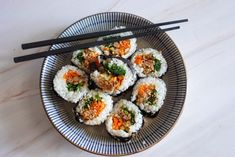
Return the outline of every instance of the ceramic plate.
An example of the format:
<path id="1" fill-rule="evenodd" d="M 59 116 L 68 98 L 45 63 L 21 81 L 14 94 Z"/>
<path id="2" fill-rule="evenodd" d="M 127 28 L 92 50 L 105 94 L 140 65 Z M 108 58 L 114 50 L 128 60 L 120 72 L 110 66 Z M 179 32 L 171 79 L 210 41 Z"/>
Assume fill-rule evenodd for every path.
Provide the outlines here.
<path id="1" fill-rule="evenodd" d="M 72 110 L 76 105 L 65 101 L 56 94 L 53 89 L 53 79 L 57 71 L 63 66 L 67 64 L 70 64 L 71 54 L 56 55 L 45 58 L 42 66 L 40 84 L 41 94 L 43 106 L 47 114 L 50 121 L 59 133 L 72 144 L 82 149 L 92 153 L 106 155 L 124 155 L 136 153 L 144 150 L 154 145 L 164 138 L 174 125 L 179 117 L 182 110 L 186 94 L 186 73 L 184 63 L 181 55 L 178 49 L 174 43 L 166 33 L 159 33 L 157 34 L 142 38 L 138 38 L 137 44 L 139 48 L 151 47 L 161 51 L 168 64 L 168 72 L 161 78 L 166 82 L 167 88 L 167 94 L 164 104 L 160 110 L 157 117 L 153 118 L 145 118 L 145 124 L 138 134 L 127 143 L 119 142 L 110 137 L 106 131 L 104 124 L 97 126 L 87 126 L 76 121 Z M 84 18 L 76 22 L 63 31 L 59 37 L 59 38 L 96 31 L 108 30 L 116 26 L 138 26 L 152 24 L 150 21 L 138 16 L 129 13 L 113 12 L 106 12 L 93 15 Z M 55 49 L 70 46 L 70 44 L 58 44 L 53 46 L 49 49 Z M 116 100 L 125 95 L 125 98 L 130 99 L 130 94 L 131 88 L 129 90 L 114 100 Z"/>

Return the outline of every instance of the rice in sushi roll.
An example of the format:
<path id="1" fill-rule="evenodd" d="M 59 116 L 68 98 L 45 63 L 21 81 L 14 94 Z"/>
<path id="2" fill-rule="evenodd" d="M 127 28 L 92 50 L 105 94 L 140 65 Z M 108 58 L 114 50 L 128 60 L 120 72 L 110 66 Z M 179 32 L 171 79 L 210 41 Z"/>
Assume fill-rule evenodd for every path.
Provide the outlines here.
<path id="1" fill-rule="evenodd" d="M 103 51 L 105 55 L 119 56 L 120 57 L 127 58 L 133 54 L 135 52 L 137 45 L 136 40 L 137 42 L 136 38 L 132 38 L 132 39 L 121 40 L 121 41 L 116 42 L 104 45 L 101 45 L 99 48 Z M 129 32 L 119 33 L 114 35 L 110 35 L 103 37 L 98 38 L 99 42 L 101 40 L 106 40 L 115 38 L 120 37 L 132 35 L 134 34 L 130 31 Z M 123 29 L 127 27 L 123 26 L 120 26 L 119 27 L 115 27 L 111 30 L 119 29 Z"/>
<path id="2" fill-rule="evenodd" d="M 143 124 L 143 117 L 140 110 L 139 109 L 136 105 L 131 102 L 124 99 L 121 99 L 116 103 L 112 112 L 110 115 L 107 119 L 105 125 L 106 123 L 106 128 L 109 134 L 116 139 L 120 141 L 127 141 L 131 139 L 133 135 L 134 135 L 142 128 Z"/>
<path id="3" fill-rule="evenodd" d="M 77 66 L 81 69 L 88 73 L 90 72 L 90 64 L 93 62 L 95 62 L 98 67 L 100 61 L 99 57 L 102 53 L 102 52 L 99 48 L 95 47 L 93 47 L 91 48 L 84 49 L 78 50 L 73 52 L 73 56 L 71 60 L 73 64 L 75 64 Z"/>
<path id="4" fill-rule="evenodd" d="M 77 68 L 77 67 L 69 65 L 65 65 L 67 66 L 63 66 L 62 69 L 57 72 L 53 81 L 54 89 L 62 98 L 70 102 L 77 103 L 88 91 L 88 83 L 87 85 L 88 79 L 85 73 Z"/>
<path id="5" fill-rule="evenodd" d="M 136 84 L 133 89 L 132 96 L 131 100 L 137 105 L 138 105 L 141 110 L 145 112 L 148 116 L 154 116 L 157 112 L 162 106 L 163 105 L 167 90 L 164 81 L 158 78 L 150 77 L 146 77 L 148 78 L 143 78 L 139 80 Z"/>
<path id="6" fill-rule="evenodd" d="M 96 70 L 90 74 L 91 78 L 95 83 L 102 91 L 112 95 L 116 95 L 126 90 L 129 86 L 133 85 L 136 79 L 136 74 L 134 70 L 132 71 L 128 66 L 128 65 L 121 60 L 116 58 L 110 58 L 103 60 L 101 63 L 102 66 L 97 70 Z"/>
<path id="7" fill-rule="evenodd" d="M 108 95 L 108 94 L 98 91 L 92 90 L 80 101 L 75 110 L 75 113 L 79 121 L 85 123 L 83 124 L 92 125 L 98 125 L 104 122 L 111 111 L 113 107 L 113 102 L 111 96 Z"/>
<path id="8" fill-rule="evenodd" d="M 166 61 L 160 52 L 154 49 L 150 48 L 145 48 L 137 51 L 133 56 L 131 60 L 137 73 L 139 77 L 145 77 L 149 76 L 158 77 L 162 76 L 166 71 L 167 69 L 167 63 Z"/>

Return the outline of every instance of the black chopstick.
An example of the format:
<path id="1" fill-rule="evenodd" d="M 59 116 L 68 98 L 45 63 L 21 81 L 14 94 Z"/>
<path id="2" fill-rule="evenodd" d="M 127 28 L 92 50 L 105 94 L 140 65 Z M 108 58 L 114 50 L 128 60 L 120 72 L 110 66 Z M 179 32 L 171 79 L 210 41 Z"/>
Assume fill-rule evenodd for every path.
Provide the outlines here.
<path id="1" fill-rule="evenodd" d="M 113 30 L 97 32 L 90 33 L 67 37 L 54 39 L 40 41 L 29 43 L 22 44 L 22 49 L 26 49 L 39 47 L 49 45 L 62 43 L 66 42 L 70 42 L 80 40 L 95 38 L 108 35 L 113 34 L 130 31 L 134 31 L 147 29 L 156 27 L 161 26 L 173 24 L 179 23 L 186 22 L 189 20 L 187 19 L 180 19 L 182 20 L 177 20 L 165 22 L 154 24 L 142 26 L 126 28 L 122 29 Z"/>
<path id="2" fill-rule="evenodd" d="M 156 33 L 169 31 L 181 28 L 178 26 L 174 27 L 173 27 L 162 29 L 147 30 L 143 32 L 134 34 L 133 35 L 125 36 L 122 37 L 105 40 L 92 42 L 80 44 L 74 46 L 58 49 L 41 52 L 33 54 L 26 55 L 17 57 L 14 57 L 14 62 L 16 63 L 31 60 L 46 57 L 52 55 L 54 55 L 66 53 L 80 49 L 88 48 L 91 47 L 100 45 L 107 44 L 115 42 L 122 40 L 128 39 L 141 37 L 155 34 Z"/>

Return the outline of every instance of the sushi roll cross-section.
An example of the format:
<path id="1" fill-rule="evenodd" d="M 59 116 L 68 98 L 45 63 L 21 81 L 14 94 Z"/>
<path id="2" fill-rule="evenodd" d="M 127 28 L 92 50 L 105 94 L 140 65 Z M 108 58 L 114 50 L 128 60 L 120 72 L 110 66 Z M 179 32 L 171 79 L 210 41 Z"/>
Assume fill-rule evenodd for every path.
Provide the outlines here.
<path id="1" fill-rule="evenodd" d="M 141 110 L 149 116 L 153 116 L 162 106 L 164 102 L 164 100 L 166 96 L 166 90 L 167 92 L 166 86 L 163 80 L 162 80 L 158 78 L 148 77 L 146 78 L 140 79 L 136 84 L 133 89 L 132 96 L 131 100 L 137 105 L 138 105 Z"/>
<path id="2" fill-rule="evenodd" d="M 78 69 L 77 67 L 69 65 L 65 65 L 67 66 L 63 66 L 62 69 L 57 72 L 53 81 L 54 89 L 62 98 L 70 102 L 77 103 L 88 91 L 88 83 L 87 85 L 88 80 L 87 76 L 84 71 Z"/>
<path id="3" fill-rule="evenodd" d="M 131 139 L 141 128 L 143 125 L 143 117 L 140 111 L 136 105 L 131 102 L 124 99 L 120 99 L 115 105 L 113 110 L 111 114 L 106 121 L 106 128 L 109 134 L 116 139 L 120 141 L 127 141 Z"/>
<path id="4" fill-rule="evenodd" d="M 129 86 L 133 85 L 136 79 L 136 73 L 132 71 L 131 70 L 126 63 L 125 63 L 119 59 L 115 58 L 110 58 L 103 60 L 101 63 L 102 66 L 97 70 L 90 74 L 91 78 L 95 83 L 102 91 L 112 95 L 116 95 L 126 90 Z"/>
<path id="5" fill-rule="evenodd" d="M 146 76 L 160 77 L 166 72 L 167 68 L 167 63 L 162 54 L 158 51 L 154 49 L 150 48 L 145 48 L 137 51 L 133 56 L 131 60 L 137 73 L 139 77 L 148 77 Z"/>
<path id="6" fill-rule="evenodd" d="M 83 123 L 87 125 L 98 125 L 104 122 L 111 111 L 113 107 L 113 102 L 111 96 L 110 96 L 107 94 L 99 91 L 91 90 L 78 104 L 75 110 L 75 114 L 79 122 Z"/>

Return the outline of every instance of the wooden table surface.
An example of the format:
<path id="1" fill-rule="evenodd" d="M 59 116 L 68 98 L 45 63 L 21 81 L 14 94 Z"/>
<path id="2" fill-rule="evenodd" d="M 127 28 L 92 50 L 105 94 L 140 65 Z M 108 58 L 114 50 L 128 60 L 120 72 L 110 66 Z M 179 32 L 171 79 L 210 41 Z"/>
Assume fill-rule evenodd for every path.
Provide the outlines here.
<path id="1" fill-rule="evenodd" d="M 44 112 L 40 98 L 39 85 L 39 76 L 43 59 L 36 60 L 17 64 L 13 64 L 13 57 L 20 55 L 33 53 L 37 51 L 47 50 L 48 47 L 32 50 L 22 51 L 21 47 L 21 43 L 56 37 L 63 30 L 72 23 L 80 19 L 89 15 L 101 12 L 114 11 L 129 12 L 146 18 L 154 22 L 159 22 L 184 18 L 189 18 L 189 22 L 182 25 L 180 30 L 169 32 L 169 36 L 174 40 L 181 52 L 186 64 L 188 83 L 187 95 L 184 110 L 178 122 L 173 130 L 158 144 L 143 152 L 133 155 L 137 157 L 147 156 L 170 157 L 208 157 L 235 156 L 235 80 L 235 7 L 235 1 L 231 0 L 173 0 L 169 1 L 161 0 L 102 0 L 98 1 L 90 0 L 83 1 L 75 0 L 59 0 L 55 1 L 43 0 L 1 0 L 0 5 L 0 124 L 0 156 L 4 157 L 11 156 L 17 157 L 46 156 L 64 157 L 65 156 L 75 157 L 80 156 L 96 156 L 79 149 L 69 143 L 53 128 Z"/>

